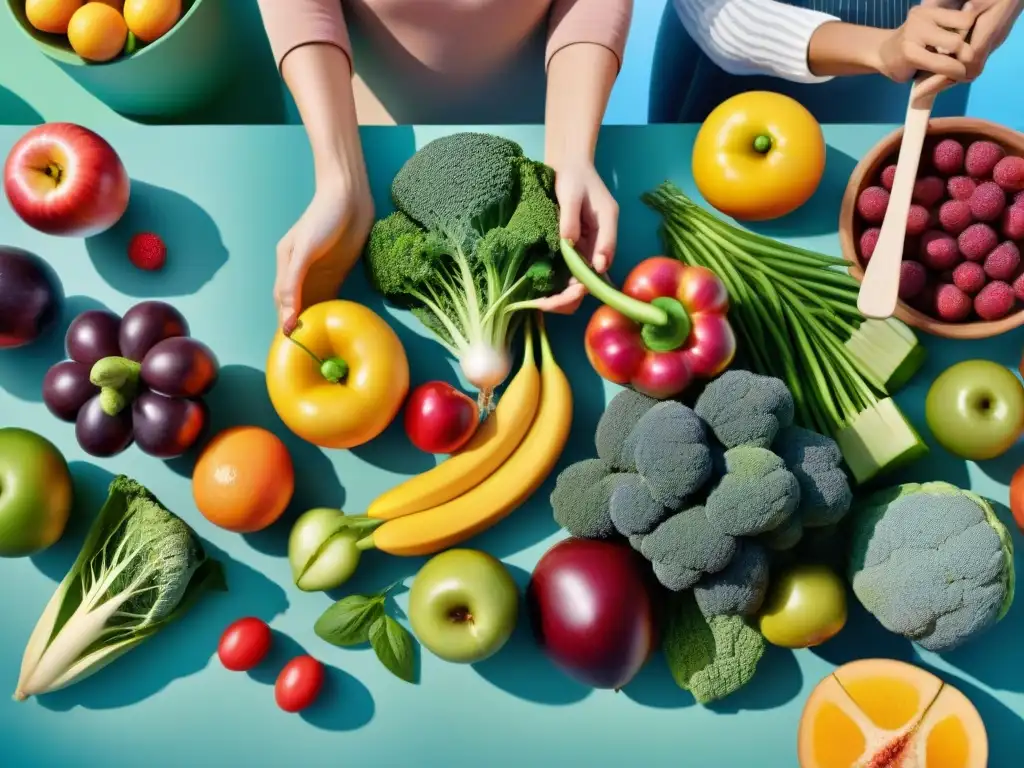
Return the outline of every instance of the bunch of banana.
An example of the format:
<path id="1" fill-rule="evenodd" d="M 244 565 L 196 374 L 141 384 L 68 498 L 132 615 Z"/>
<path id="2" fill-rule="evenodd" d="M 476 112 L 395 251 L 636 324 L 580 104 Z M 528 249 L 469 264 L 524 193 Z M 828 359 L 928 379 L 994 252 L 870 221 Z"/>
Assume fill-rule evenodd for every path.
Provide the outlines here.
<path id="1" fill-rule="evenodd" d="M 536 365 L 532 330 L 527 329 L 523 363 L 501 397 L 496 408 L 465 447 L 439 465 L 408 480 L 378 497 L 368 508 L 366 517 L 385 521 L 358 544 L 363 549 L 375 548 L 393 555 L 416 556 L 432 554 L 462 542 L 494 525 L 523 503 L 548 478 L 563 451 L 571 426 L 573 402 L 569 381 L 555 360 L 542 321 L 539 322 L 541 366 Z"/>

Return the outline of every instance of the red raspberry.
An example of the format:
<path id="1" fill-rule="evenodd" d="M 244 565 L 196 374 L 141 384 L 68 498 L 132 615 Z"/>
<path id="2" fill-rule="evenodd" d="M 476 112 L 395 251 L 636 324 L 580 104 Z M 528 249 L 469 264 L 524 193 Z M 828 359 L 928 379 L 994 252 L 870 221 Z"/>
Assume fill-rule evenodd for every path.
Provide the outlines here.
<path id="1" fill-rule="evenodd" d="M 977 179 L 990 178 L 995 166 L 1005 155 L 1005 150 L 998 144 L 991 141 L 983 140 L 974 142 L 968 146 L 965 156 L 964 165 L 967 174 Z"/>
<path id="2" fill-rule="evenodd" d="M 877 244 L 880 233 L 880 229 L 876 227 L 864 230 L 859 240 L 860 254 L 862 259 L 866 263 L 870 260 Z"/>
<path id="3" fill-rule="evenodd" d="M 1006 205 L 1005 193 L 999 185 L 991 181 L 986 181 L 977 186 L 969 201 L 971 213 L 976 221 L 993 221 L 999 217 L 1005 209 Z"/>
<path id="4" fill-rule="evenodd" d="M 857 210 L 864 221 L 870 224 L 882 224 L 889 200 L 889 192 L 881 187 L 873 186 L 865 189 L 861 192 L 857 200 Z"/>
<path id="5" fill-rule="evenodd" d="M 1014 308 L 1016 298 L 1013 288 L 1005 282 L 995 281 L 987 284 L 974 299 L 974 310 L 982 320 L 991 321 L 1000 319 L 1008 315 Z"/>
<path id="6" fill-rule="evenodd" d="M 977 186 L 976 182 L 970 177 L 961 175 L 952 177 L 947 181 L 947 191 L 950 197 L 954 200 L 965 201 L 969 200 Z"/>
<path id="7" fill-rule="evenodd" d="M 970 297 L 954 284 L 945 284 L 938 287 L 935 300 L 936 313 L 941 320 L 948 322 L 958 322 L 967 318 L 971 311 L 972 305 Z"/>
<path id="8" fill-rule="evenodd" d="M 1024 272 L 1015 279 L 1015 280 L 1012 286 L 1016 297 L 1018 300 L 1024 302 Z"/>
<path id="9" fill-rule="evenodd" d="M 916 236 L 921 234 L 929 228 L 931 217 L 928 209 L 921 205 L 914 203 L 909 208 L 906 229 L 906 235 L 911 236 Z"/>
<path id="10" fill-rule="evenodd" d="M 953 235 L 958 235 L 972 223 L 971 209 L 968 202 L 959 200 L 946 200 L 939 209 L 938 218 L 943 229 Z"/>
<path id="11" fill-rule="evenodd" d="M 886 167 L 883 170 L 880 177 L 880 182 L 883 188 L 889 191 L 891 191 L 897 168 L 896 164 L 891 164 Z"/>
<path id="12" fill-rule="evenodd" d="M 985 271 L 980 263 L 965 261 L 956 267 L 953 273 L 953 282 L 956 286 L 969 295 L 973 295 L 979 292 L 984 286 L 987 281 Z"/>
<path id="13" fill-rule="evenodd" d="M 903 261 L 901 265 L 899 287 L 898 292 L 901 299 L 910 300 L 919 295 L 927 283 L 927 271 L 923 264 L 916 261 Z"/>
<path id="14" fill-rule="evenodd" d="M 1000 187 L 1009 192 L 1016 192 L 1024 190 L 1024 158 L 1013 156 L 1007 156 L 1000 160 L 993 169 L 993 179 Z"/>
<path id="15" fill-rule="evenodd" d="M 998 245 L 998 237 L 994 230 L 985 223 L 974 223 L 967 228 L 959 235 L 958 242 L 959 250 L 968 261 L 981 261 Z"/>
<path id="16" fill-rule="evenodd" d="M 1024 239 L 1024 205 L 1015 204 L 1005 210 L 1002 222 L 1002 232 L 1007 238 L 1014 239 Z"/>
<path id="17" fill-rule="evenodd" d="M 1016 244 L 1011 241 L 1004 241 L 995 248 L 986 256 L 983 267 L 986 274 L 994 280 L 1011 281 L 1016 274 L 1020 261 L 1020 252 Z"/>
<path id="18" fill-rule="evenodd" d="M 929 176 L 918 179 L 915 183 L 913 191 L 913 201 L 920 204 L 926 208 L 930 208 L 939 203 L 945 193 L 945 184 L 942 179 L 936 176 Z"/>
<path id="19" fill-rule="evenodd" d="M 920 261 L 927 267 L 936 272 L 941 272 L 953 268 L 961 261 L 961 257 L 956 240 L 947 233 L 933 230 L 925 233 L 921 239 Z"/>
<path id="20" fill-rule="evenodd" d="M 965 153 L 961 143 L 953 139 L 943 139 L 935 145 L 932 154 L 932 163 L 936 170 L 947 177 L 957 174 L 963 169 Z"/>
<path id="21" fill-rule="evenodd" d="M 141 270 L 153 271 L 161 269 L 166 262 L 167 248 L 162 239 L 156 233 L 144 232 L 135 235 L 131 240 L 128 246 L 128 256 L 132 264 Z"/>

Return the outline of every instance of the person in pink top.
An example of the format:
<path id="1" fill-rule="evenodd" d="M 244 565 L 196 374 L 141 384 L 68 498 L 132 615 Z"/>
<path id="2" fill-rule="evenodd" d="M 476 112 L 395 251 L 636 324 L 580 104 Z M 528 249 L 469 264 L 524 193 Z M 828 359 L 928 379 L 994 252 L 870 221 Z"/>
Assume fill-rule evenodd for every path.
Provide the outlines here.
<path id="1" fill-rule="evenodd" d="M 345 21 L 357 25 L 374 55 L 387 65 L 389 83 L 432 108 L 455 103 L 464 95 L 502 87 L 514 61 L 525 54 L 533 37 L 546 33 L 544 60 L 547 75 L 545 161 L 556 170 L 556 193 L 561 209 L 561 235 L 575 241 L 598 271 L 607 271 L 615 253 L 618 206 L 593 165 L 596 141 L 611 89 L 619 70 L 632 13 L 633 0 L 257 0 L 280 72 L 293 96 L 310 141 L 314 161 L 315 193 L 304 213 L 278 243 L 274 296 L 282 326 L 289 331 L 303 307 L 333 297 L 359 256 L 375 216 L 357 125 L 393 122 L 383 101 L 370 89 L 353 64 L 353 47 Z M 563 293 L 546 301 L 546 311 L 573 312 L 586 292 L 574 281 Z M 407 122 L 420 122 L 413 113 Z"/>

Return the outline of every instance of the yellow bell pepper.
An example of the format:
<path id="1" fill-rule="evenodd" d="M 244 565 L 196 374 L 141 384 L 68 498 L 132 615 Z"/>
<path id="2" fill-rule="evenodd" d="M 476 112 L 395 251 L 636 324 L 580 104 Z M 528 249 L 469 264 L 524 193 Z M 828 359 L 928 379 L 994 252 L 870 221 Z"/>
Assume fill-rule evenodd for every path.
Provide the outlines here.
<path id="1" fill-rule="evenodd" d="M 790 97 L 772 92 L 752 91 L 729 98 L 716 107 L 704 122 L 695 140 L 691 162 L 694 181 L 703 198 L 717 210 L 740 221 L 762 221 L 781 217 L 803 205 L 816 191 L 824 174 L 826 146 L 820 125 L 806 108 Z"/>
<path id="2" fill-rule="evenodd" d="M 287 427 L 304 440 L 324 448 L 345 449 L 362 445 L 382 433 L 398 413 L 408 392 L 410 377 L 408 358 L 399 337 L 385 320 L 361 304 L 344 300 L 332 300 L 312 305 L 300 315 L 296 329 L 288 337 L 279 329 L 271 345 L 266 368 L 268 393 L 274 408 Z"/>

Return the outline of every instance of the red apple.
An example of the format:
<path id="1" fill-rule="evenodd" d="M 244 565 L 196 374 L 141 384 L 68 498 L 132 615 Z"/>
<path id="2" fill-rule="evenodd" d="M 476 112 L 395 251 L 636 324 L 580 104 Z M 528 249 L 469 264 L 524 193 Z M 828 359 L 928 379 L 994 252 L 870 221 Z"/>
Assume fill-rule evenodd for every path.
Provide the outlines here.
<path id="1" fill-rule="evenodd" d="M 431 381 L 416 387 L 409 396 L 405 407 L 404 424 L 407 435 L 414 445 L 425 452 L 437 454 L 450 454 L 462 447 L 472 436 L 477 428 L 480 416 L 477 403 L 469 396 L 443 381 Z"/>
<path id="2" fill-rule="evenodd" d="M 46 234 L 89 238 L 108 229 L 122 217 L 128 205 L 130 186 L 129 177 L 118 155 L 107 141 L 89 129 L 70 123 L 48 123 L 33 128 L 16 143 L 7 158 L 4 170 L 4 189 L 12 208 L 26 224 Z"/>
<path id="3" fill-rule="evenodd" d="M 559 542 L 544 554 L 534 569 L 527 591 L 527 603 L 532 626 L 538 642 L 555 664 L 576 680 L 596 688 L 621 689 L 639 672 L 656 647 L 657 635 L 648 564 L 638 553 L 624 543 L 571 538 Z"/>

